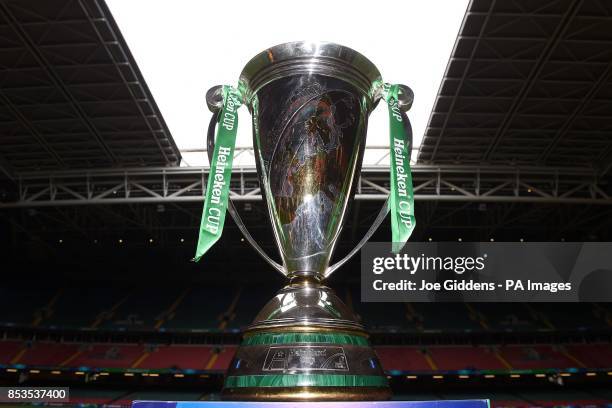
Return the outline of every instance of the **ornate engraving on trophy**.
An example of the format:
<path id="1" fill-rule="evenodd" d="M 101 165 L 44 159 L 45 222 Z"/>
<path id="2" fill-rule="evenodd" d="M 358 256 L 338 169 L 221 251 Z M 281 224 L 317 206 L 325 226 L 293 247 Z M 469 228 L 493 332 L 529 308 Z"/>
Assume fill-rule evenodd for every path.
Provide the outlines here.
<path id="1" fill-rule="evenodd" d="M 275 226 L 280 249 L 289 271 L 320 271 L 326 268 L 337 237 L 353 178 L 353 174 L 363 141 L 358 135 L 364 130 L 365 114 L 359 102 L 358 92 L 348 84 L 335 78 L 309 74 L 292 76 L 279 79 L 265 86 L 258 92 L 259 110 L 257 119 L 261 145 L 260 164 L 269 186 L 262 183 L 269 192 L 271 217 L 279 222 Z"/>
<path id="2" fill-rule="evenodd" d="M 334 346 L 309 346 L 300 346 L 270 347 L 266 356 L 262 370 L 263 371 L 349 371 L 346 355 L 342 347 Z"/>

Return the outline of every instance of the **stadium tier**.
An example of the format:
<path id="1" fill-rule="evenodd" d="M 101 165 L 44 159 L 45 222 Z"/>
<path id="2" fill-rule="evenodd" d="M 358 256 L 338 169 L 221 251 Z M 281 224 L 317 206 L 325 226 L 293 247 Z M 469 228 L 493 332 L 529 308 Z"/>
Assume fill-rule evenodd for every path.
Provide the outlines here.
<path id="1" fill-rule="evenodd" d="M 114 289 L 94 288 L 22 288 L 0 289 L 0 325 L 9 326 L 79 329 L 189 331 L 207 331 L 212 332 L 237 331 L 250 323 L 258 309 L 274 295 L 272 288 L 211 287 Z M 367 327 L 374 332 L 433 332 L 535 332 L 576 330 L 581 331 L 609 329 L 612 325 L 612 310 L 608 304 L 465 304 L 423 303 L 405 304 L 361 303 L 358 288 L 337 291 Z"/>
<path id="2" fill-rule="evenodd" d="M 140 369 L 163 370 L 194 370 L 225 371 L 235 351 L 235 347 L 172 345 L 168 346 L 125 344 L 93 344 L 87 343 L 81 344 L 71 343 L 0 341 L 0 366 L 79 369 Z"/>
<path id="3" fill-rule="evenodd" d="M 85 370 L 101 371 L 110 369 L 168 371 L 224 372 L 234 356 L 235 346 L 195 345 L 157 345 L 72 343 L 21 341 L 0 341 L 0 366 L 7 367 Z M 556 346 L 546 345 L 464 346 L 431 346 L 423 347 L 401 346 L 378 346 L 376 350 L 383 366 L 389 372 L 416 373 L 451 372 L 479 372 L 490 371 L 509 372 L 525 370 L 561 370 L 612 369 L 612 347 L 608 344 L 569 344 Z"/>
<path id="4" fill-rule="evenodd" d="M 69 381 L 71 385 L 71 404 L 127 407 L 135 400 L 204 400 L 216 398 L 223 376 L 231 362 L 239 342 L 239 331 L 249 324 L 257 310 L 274 294 L 272 284 L 257 288 L 210 284 L 187 287 L 64 287 L 10 288 L 0 292 L 0 380 L 35 382 Z M 612 325 L 612 310 L 609 304 L 493 304 L 361 303 L 359 287 L 347 286 L 338 288 L 338 294 L 372 332 L 376 352 L 396 392 L 395 398 L 414 400 L 490 398 L 492 408 L 571 407 L 607 408 L 612 396 L 605 394 L 605 386 L 612 376 L 612 347 L 609 336 Z M 590 381 L 591 389 L 583 391 L 565 386 L 551 391 L 545 389 L 567 379 L 571 381 Z"/>

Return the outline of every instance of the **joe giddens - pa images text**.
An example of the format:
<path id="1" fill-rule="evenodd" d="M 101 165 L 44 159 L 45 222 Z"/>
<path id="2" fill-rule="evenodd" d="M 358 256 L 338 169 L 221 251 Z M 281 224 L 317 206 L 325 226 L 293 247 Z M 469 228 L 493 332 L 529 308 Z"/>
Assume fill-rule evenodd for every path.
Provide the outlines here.
<path id="1" fill-rule="evenodd" d="M 503 283 L 456 279 L 447 279 L 440 282 L 433 282 L 421 278 L 419 283 L 408 279 L 402 279 L 391 282 L 386 282 L 381 279 L 375 279 L 372 283 L 374 290 L 379 291 L 493 291 L 501 289 L 507 291 L 545 291 L 553 293 L 571 290 L 571 282 L 537 282 L 530 280 L 505 279 Z M 372 271 L 375 275 L 381 275 L 385 272 L 393 270 L 407 272 L 412 276 L 418 271 L 446 271 L 453 272 L 458 275 L 462 275 L 466 272 L 479 272 L 485 269 L 487 254 L 480 257 L 445 257 L 420 255 L 416 257 L 405 254 L 397 254 L 392 257 L 379 257 L 373 258 Z"/>

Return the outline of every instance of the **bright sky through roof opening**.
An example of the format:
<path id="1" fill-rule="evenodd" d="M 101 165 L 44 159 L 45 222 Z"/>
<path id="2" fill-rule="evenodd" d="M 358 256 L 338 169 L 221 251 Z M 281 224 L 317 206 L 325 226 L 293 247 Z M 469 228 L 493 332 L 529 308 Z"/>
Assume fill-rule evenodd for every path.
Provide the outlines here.
<path id="1" fill-rule="evenodd" d="M 106 0 L 131 50 L 179 148 L 183 150 L 205 148 L 205 132 L 211 115 L 205 105 L 205 93 L 212 85 L 223 84 L 236 85 L 241 70 L 251 57 L 273 45 L 297 40 L 332 41 L 352 48 L 367 56 L 379 69 L 386 82 L 407 84 L 415 92 L 415 101 L 409 115 L 413 127 L 415 147 L 419 146 L 447 63 L 467 6 L 468 0 L 389 1 L 352 1 L 310 0 L 306 2 L 267 1 L 123 0 Z M 387 107 L 381 103 L 370 117 L 367 147 L 389 146 Z M 241 107 L 237 146 L 252 146 L 250 114 Z M 183 153 L 184 165 L 208 165 L 203 153 Z M 366 152 L 363 165 L 373 164 L 386 154 L 386 149 L 373 149 Z M 253 155 L 245 154 L 236 158 L 234 166 L 254 165 Z M 384 159 L 378 164 L 389 164 Z"/>

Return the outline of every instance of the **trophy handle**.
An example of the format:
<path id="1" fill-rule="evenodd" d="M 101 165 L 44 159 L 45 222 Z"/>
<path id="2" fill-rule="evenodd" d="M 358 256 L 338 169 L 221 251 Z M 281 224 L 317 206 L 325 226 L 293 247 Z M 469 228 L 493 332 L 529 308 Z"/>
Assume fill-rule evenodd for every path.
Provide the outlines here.
<path id="1" fill-rule="evenodd" d="M 210 163 L 212 163 L 212 159 L 215 143 L 215 131 L 221 110 L 222 102 L 221 86 L 214 86 L 206 94 L 206 100 L 208 108 L 213 113 L 208 127 L 207 136 L 207 155 Z M 245 238 L 249 243 L 263 259 L 277 271 L 285 277 L 287 274 L 283 266 L 272 259 L 259 245 L 254 239 L 247 229 L 242 219 L 234 205 L 230 197 L 228 204 L 228 211 L 241 232 Z"/>
<path id="2" fill-rule="evenodd" d="M 383 206 L 380 210 L 375 220 L 361 240 L 357 244 L 354 249 L 349 252 L 346 256 L 327 269 L 324 275 L 326 278 L 342 266 L 356 254 L 365 245 L 380 226 L 385 219 L 390 210 L 389 205 L 389 201 L 390 195 L 388 195 Z M 412 141 L 413 137 L 411 125 L 406 113 L 411 108 L 414 98 L 414 93 L 407 85 L 399 85 L 400 92 L 398 96 L 398 103 L 408 139 L 409 139 L 411 148 L 412 148 Z"/>

